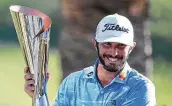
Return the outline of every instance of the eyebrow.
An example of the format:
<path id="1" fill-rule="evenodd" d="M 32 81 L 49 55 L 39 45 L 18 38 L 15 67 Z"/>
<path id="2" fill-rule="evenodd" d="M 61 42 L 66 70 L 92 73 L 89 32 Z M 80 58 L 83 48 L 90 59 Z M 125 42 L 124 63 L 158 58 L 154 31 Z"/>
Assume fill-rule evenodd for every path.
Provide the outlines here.
<path id="1" fill-rule="evenodd" d="M 116 45 L 122 45 L 127 46 L 127 45 L 120 43 Z"/>

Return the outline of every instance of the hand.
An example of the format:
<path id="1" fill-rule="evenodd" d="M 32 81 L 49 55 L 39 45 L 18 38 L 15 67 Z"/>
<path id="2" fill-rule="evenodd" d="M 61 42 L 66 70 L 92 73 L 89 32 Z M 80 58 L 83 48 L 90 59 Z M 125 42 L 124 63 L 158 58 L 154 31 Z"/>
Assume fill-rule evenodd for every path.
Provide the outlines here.
<path id="1" fill-rule="evenodd" d="M 30 97 L 33 97 L 35 88 L 35 84 L 34 75 L 30 73 L 29 67 L 26 67 L 24 70 L 25 75 L 24 76 L 25 81 L 24 90 Z M 51 73 L 47 72 L 46 76 L 49 81 L 50 78 L 50 74 Z"/>

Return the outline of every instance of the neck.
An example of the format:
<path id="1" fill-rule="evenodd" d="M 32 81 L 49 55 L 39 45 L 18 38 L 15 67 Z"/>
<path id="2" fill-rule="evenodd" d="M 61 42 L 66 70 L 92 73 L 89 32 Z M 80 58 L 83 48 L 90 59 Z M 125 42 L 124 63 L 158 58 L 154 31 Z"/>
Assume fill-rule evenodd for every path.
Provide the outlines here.
<path id="1" fill-rule="evenodd" d="M 115 72 L 110 72 L 104 69 L 102 65 L 100 63 L 97 68 L 97 75 L 101 83 L 104 87 L 107 85 L 117 76 L 118 72 L 119 71 Z"/>

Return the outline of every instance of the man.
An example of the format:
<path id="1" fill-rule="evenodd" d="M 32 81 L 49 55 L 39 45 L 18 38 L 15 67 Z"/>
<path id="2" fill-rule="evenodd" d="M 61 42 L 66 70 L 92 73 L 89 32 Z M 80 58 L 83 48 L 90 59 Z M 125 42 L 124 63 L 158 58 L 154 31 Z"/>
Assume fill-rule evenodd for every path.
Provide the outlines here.
<path id="1" fill-rule="evenodd" d="M 64 79 L 58 90 L 57 95 L 54 106 L 155 106 L 156 104 L 155 92 L 155 88 L 153 84 L 150 80 L 139 73 L 128 65 L 127 60 L 129 55 L 132 51 L 136 44 L 134 41 L 134 34 L 133 27 L 130 21 L 126 17 L 116 14 L 112 14 L 114 15 L 109 15 L 104 17 L 99 23 L 96 30 L 96 34 L 95 39 L 92 40 L 94 46 L 98 54 L 98 58 L 93 66 L 88 67 L 83 69 L 83 70 L 72 73 Z M 32 75 L 26 72 L 29 70 L 27 67 L 26 71 L 25 80 L 26 80 L 25 89 L 26 93 L 32 97 L 34 90 L 32 86 L 34 82 Z"/>

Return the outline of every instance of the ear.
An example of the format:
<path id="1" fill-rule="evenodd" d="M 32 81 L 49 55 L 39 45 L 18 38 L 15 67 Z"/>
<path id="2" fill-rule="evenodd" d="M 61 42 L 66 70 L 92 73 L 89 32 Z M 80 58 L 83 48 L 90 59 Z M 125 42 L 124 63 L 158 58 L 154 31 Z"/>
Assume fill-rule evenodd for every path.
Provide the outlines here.
<path id="1" fill-rule="evenodd" d="M 93 39 L 92 40 L 93 45 L 97 52 L 97 46 L 96 41 L 97 40 Z"/>
<path id="2" fill-rule="evenodd" d="M 136 41 L 135 43 L 134 41 L 132 46 L 130 46 L 129 50 L 129 54 L 132 52 L 136 45 Z"/>

